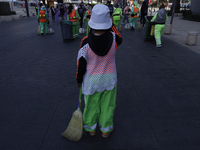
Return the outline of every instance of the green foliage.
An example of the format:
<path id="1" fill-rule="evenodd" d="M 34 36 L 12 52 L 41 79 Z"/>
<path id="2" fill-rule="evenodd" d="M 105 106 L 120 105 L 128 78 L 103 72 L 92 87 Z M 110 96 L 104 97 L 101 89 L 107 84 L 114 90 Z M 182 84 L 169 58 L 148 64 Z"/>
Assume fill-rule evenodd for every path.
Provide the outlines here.
<path id="1" fill-rule="evenodd" d="M 0 16 L 15 15 L 17 13 L 14 11 L 9 11 L 7 12 L 0 12 Z"/>

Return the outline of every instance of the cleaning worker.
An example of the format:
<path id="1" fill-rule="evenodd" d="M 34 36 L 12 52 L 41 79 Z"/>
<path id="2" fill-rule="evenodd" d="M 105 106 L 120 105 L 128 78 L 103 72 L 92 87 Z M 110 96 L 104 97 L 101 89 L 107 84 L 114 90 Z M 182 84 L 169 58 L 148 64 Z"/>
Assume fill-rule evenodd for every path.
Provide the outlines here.
<path id="1" fill-rule="evenodd" d="M 164 30 L 165 26 L 165 22 L 167 22 L 168 18 L 168 16 L 165 9 L 165 5 L 162 4 L 159 8 L 159 11 L 157 12 L 156 13 L 152 19 L 151 22 L 155 22 L 155 26 L 154 35 L 156 42 L 156 47 L 162 47 L 161 42 L 161 36 Z"/>
<path id="2" fill-rule="evenodd" d="M 114 6 L 113 15 L 112 13 L 113 18 L 113 22 L 117 29 L 118 29 L 119 23 L 122 17 L 122 10 L 123 9 L 119 8 L 119 4 L 117 3 L 115 3 Z"/>
<path id="3" fill-rule="evenodd" d="M 135 30 L 135 26 L 137 18 L 139 12 L 138 3 L 136 1 L 134 2 L 130 15 L 131 13 L 130 17 L 130 21 L 129 22 L 131 26 L 131 30 Z"/>
<path id="4" fill-rule="evenodd" d="M 91 10 L 90 5 L 87 5 L 86 7 L 86 11 L 84 16 L 84 20 L 86 23 L 86 36 L 88 36 L 90 31 L 90 26 L 89 28 L 88 21 L 90 20 L 91 14 Z"/>
<path id="5" fill-rule="evenodd" d="M 80 17 L 77 11 L 74 9 L 73 8 L 72 4 L 70 4 L 68 8 L 68 15 L 67 20 L 72 21 L 73 26 L 72 27 L 73 37 L 74 39 L 79 37 L 79 23 Z"/>
<path id="6" fill-rule="evenodd" d="M 113 121 L 114 113 L 116 105 L 117 81 L 117 76 L 115 60 L 115 54 L 118 46 L 122 43 L 122 39 L 121 35 L 114 25 L 113 26 L 112 20 L 110 17 L 110 12 L 109 8 L 105 5 L 101 4 L 97 4 L 93 7 L 91 17 L 88 23 L 90 27 L 94 30 L 94 32 L 83 38 L 80 47 L 78 54 L 77 61 L 77 69 L 76 78 L 79 89 L 82 84 L 82 92 L 84 95 L 85 102 L 85 106 L 83 116 L 83 126 L 86 131 L 89 132 L 89 135 L 94 136 L 96 133 L 97 123 L 99 123 L 100 129 L 102 132 L 102 137 L 105 138 L 109 137 L 111 132 L 114 130 L 114 125 Z"/>
<path id="7" fill-rule="evenodd" d="M 40 23 L 40 31 L 41 35 L 44 35 L 44 30 L 47 35 L 48 33 L 48 17 L 47 12 L 45 6 L 42 6 L 40 12 L 39 10 L 39 14 L 38 17 L 37 17 Z"/>

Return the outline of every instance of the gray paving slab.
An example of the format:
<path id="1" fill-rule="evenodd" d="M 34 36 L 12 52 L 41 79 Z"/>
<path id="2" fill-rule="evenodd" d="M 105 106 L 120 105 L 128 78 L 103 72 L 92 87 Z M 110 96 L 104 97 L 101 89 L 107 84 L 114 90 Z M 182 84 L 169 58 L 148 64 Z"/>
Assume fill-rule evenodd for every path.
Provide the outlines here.
<path id="1" fill-rule="evenodd" d="M 177 42 L 171 38 L 162 37 L 162 43 L 163 47 L 159 49 L 155 47 L 155 41 L 143 42 L 144 29 L 140 31 L 122 30 L 123 41 L 122 45 L 118 48 L 116 58 L 117 63 L 118 79 L 117 105 L 114 118 L 115 130 L 108 139 L 103 139 L 98 129 L 96 137 L 90 137 L 85 131 L 82 139 L 78 142 L 72 142 L 62 137 L 61 134 L 66 128 L 71 118 L 73 111 L 77 109 L 78 95 L 79 90 L 76 86 L 75 73 L 76 75 L 76 59 L 81 39 L 85 35 L 80 35 L 80 38 L 70 43 L 63 43 L 59 22 L 51 23 L 50 26 L 55 30 L 55 34 L 42 36 L 36 34 L 38 25 L 36 17 L 32 17 L 8 22 L 2 22 L 0 25 L 1 30 L 0 39 L 0 98 L 1 102 L 0 109 L 0 116 L 1 120 L 0 125 L 0 149 L 7 150 L 23 149 L 36 150 L 60 150 L 64 149 L 73 150 L 81 149 L 86 150 L 104 150 L 102 149 L 126 150 L 199 150 L 200 121 L 199 117 L 200 113 L 199 105 L 200 93 L 200 82 L 199 78 L 200 74 L 200 55 L 194 51 Z M 84 104 L 81 105 L 83 111 Z"/>

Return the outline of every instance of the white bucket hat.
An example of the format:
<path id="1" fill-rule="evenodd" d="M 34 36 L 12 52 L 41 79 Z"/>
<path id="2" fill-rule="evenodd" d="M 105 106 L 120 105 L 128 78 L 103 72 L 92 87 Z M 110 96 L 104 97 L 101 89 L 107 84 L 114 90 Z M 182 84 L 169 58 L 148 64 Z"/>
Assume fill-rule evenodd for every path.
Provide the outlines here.
<path id="1" fill-rule="evenodd" d="M 109 29 L 112 25 L 112 21 L 110 17 L 110 11 L 108 7 L 108 6 L 102 4 L 98 4 L 93 7 L 91 17 L 88 23 L 91 28 L 93 29 L 100 30 L 104 30 Z"/>

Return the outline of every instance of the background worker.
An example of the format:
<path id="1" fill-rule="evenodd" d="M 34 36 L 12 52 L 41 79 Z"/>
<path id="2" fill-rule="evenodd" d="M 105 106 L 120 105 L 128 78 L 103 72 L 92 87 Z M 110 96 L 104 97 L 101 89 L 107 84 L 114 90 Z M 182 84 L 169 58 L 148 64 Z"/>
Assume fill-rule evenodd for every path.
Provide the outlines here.
<path id="1" fill-rule="evenodd" d="M 47 12 L 45 6 L 42 6 L 40 12 L 39 10 L 39 14 L 38 17 L 37 17 L 40 23 L 40 26 L 41 34 L 44 35 L 44 30 L 47 35 L 48 33 L 48 17 Z"/>
<path id="2" fill-rule="evenodd" d="M 73 26 L 72 27 L 73 37 L 74 39 L 79 37 L 79 23 L 80 17 L 77 11 L 73 8 L 72 4 L 70 4 L 68 8 L 68 13 L 67 20 L 72 21 Z"/>
<path id="3" fill-rule="evenodd" d="M 88 36 L 90 31 L 90 26 L 88 24 L 89 19 L 90 21 L 91 13 L 91 9 L 90 5 L 87 5 L 86 7 L 86 11 L 84 16 L 84 20 L 86 23 L 86 36 Z"/>
<path id="4" fill-rule="evenodd" d="M 138 3 L 135 1 L 132 7 L 131 13 L 129 14 L 131 14 L 130 17 L 130 21 L 129 21 L 131 26 L 131 30 L 135 30 L 135 26 L 137 18 L 137 16 L 139 12 Z"/>
<path id="5" fill-rule="evenodd" d="M 155 26 L 154 35 L 156 42 L 156 47 L 160 47 L 162 46 L 161 43 L 161 36 L 164 30 L 165 26 L 165 22 L 167 22 L 168 18 L 165 8 L 165 5 L 162 4 L 159 8 L 159 10 L 154 16 L 151 21 L 151 22 L 155 22 Z"/>
<path id="6" fill-rule="evenodd" d="M 119 23 L 121 19 L 122 15 L 122 10 L 123 9 L 119 8 L 119 4 L 117 3 L 115 3 L 114 6 L 113 15 L 112 13 L 113 18 L 113 22 L 117 29 L 118 29 Z"/>

